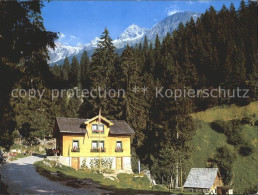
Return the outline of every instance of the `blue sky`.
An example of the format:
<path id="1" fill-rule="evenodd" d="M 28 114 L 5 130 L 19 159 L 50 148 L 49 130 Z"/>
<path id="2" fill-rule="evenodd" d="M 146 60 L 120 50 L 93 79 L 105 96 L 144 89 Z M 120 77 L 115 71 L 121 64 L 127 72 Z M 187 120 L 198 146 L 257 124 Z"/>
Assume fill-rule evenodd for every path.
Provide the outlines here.
<path id="1" fill-rule="evenodd" d="M 171 14 L 184 11 L 203 12 L 211 6 L 214 6 L 216 10 L 219 10 L 224 3 L 229 8 L 231 1 L 227 0 L 213 1 L 188 1 L 93 1 L 52 1 L 43 3 L 45 6 L 42 10 L 42 14 L 45 26 L 47 30 L 55 32 L 60 32 L 61 34 L 59 41 L 65 44 L 74 46 L 80 44 L 85 44 L 89 42 L 98 35 L 99 38 L 105 27 L 107 27 L 112 38 L 115 39 L 131 24 L 135 24 L 141 27 L 150 28 L 158 22 Z M 234 0 L 233 2 L 236 8 L 238 8 L 240 1 Z"/>

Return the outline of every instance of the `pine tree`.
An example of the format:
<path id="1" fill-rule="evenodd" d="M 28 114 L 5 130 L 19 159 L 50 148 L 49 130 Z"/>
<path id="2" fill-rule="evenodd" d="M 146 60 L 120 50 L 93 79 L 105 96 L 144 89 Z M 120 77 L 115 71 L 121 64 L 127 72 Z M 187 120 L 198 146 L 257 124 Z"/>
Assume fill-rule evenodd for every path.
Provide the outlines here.
<path id="1" fill-rule="evenodd" d="M 92 56 L 90 72 L 90 77 L 91 87 L 105 87 L 110 88 L 111 86 L 111 80 L 114 74 L 114 64 L 117 58 L 117 56 L 115 53 L 115 47 L 113 46 L 112 39 L 110 38 L 108 30 L 106 28 L 101 36 L 99 43 L 98 41 L 98 46 L 95 50 Z"/>
<path id="2" fill-rule="evenodd" d="M 0 31 L 0 51 L 1 55 L 0 62 L 0 86 L 1 90 L 0 99 L 0 145 L 4 147 L 8 148 L 12 142 L 11 135 L 15 128 L 17 128 L 15 120 L 15 114 L 11 103 L 10 94 L 14 87 L 23 80 L 26 81 L 26 87 L 33 88 L 37 82 L 45 83 L 52 75 L 47 64 L 47 57 L 48 47 L 54 48 L 54 42 L 57 37 L 57 34 L 52 32 L 46 31 L 43 24 L 43 20 L 41 16 L 41 9 L 43 5 L 41 1 L 28 1 L 24 2 L 16 1 L 11 2 L 0 2 L 0 14 L 1 12 L 0 22 L 1 26 Z"/>
<path id="3" fill-rule="evenodd" d="M 140 94 L 138 90 L 140 90 L 143 85 L 141 75 L 140 77 L 141 72 L 140 68 L 137 63 L 134 56 L 133 51 L 128 45 L 125 50 L 123 52 L 121 56 L 121 66 L 125 80 L 127 93 L 125 99 L 126 119 L 129 124 L 134 128 L 136 132 L 136 136 L 134 140 L 134 146 L 137 150 L 143 144 L 144 136 L 144 131 L 146 127 L 146 120 L 147 116 L 146 111 L 146 103 L 144 98 L 145 97 Z M 137 92 L 136 93 L 131 90 L 137 90 Z M 135 118 L 139 118 L 136 121 Z"/>
<path id="4" fill-rule="evenodd" d="M 61 79 L 61 69 L 59 65 L 56 64 L 52 67 L 52 71 L 56 78 L 59 80 Z"/>
<path id="5" fill-rule="evenodd" d="M 158 35 L 156 35 L 155 43 L 154 54 L 155 63 L 154 67 L 155 65 L 154 70 L 154 78 L 156 79 L 160 77 L 160 65 L 161 49 L 161 45 Z"/>
<path id="6" fill-rule="evenodd" d="M 80 72 L 81 72 L 80 69 L 79 63 L 75 55 L 72 60 L 71 67 L 69 74 L 69 78 L 70 82 L 73 87 L 75 86 L 79 86 L 80 82 L 80 75 L 81 77 Z"/>
<path id="7" fill-rule="evenodd" d="M 148 41 L 146 35 L 144 38 L 143 49 L 145 53 L 148 49 Z"/>
<path id="8" fill-rule="evenodd" d="M 90 62 L 89 57 L 87 53 L 87 51 L 84 51 L 81 57 L 80 65 L 81 71 L 81 81 L 80 79 L 82 86 L 82 88 L 85 88 L 89 87 L 89 76 Z"/>
<path id="9" fill-rule="evenodd" d="M 64 80 L 68 81 L 69 79 L 69 73 L 71 68 L 70 65 L 68 58 L 67 56 L 64 60 L 64 63 L 62 67 L 62 73 L 61 71 L 62 80 Z"/>
<path id="10" fill-rule="evenodd" d="M 93 89 L 107 90 L 111 89 L 116 82 L 115 71 L 115 65 L 117 62 L 117 55 L 115 52 L 115 48 L 113 45 L 112 40 L 109 35 L 108 29 L 105 29 L 101 37 L 97 47 L 94 52 L 91 60 L 89 74 L 90 88 Z M 103 114 L 111 119 L 115 119 L 115 114 L 118 110 L 117 106 L 117 102 L 112 99 L 114 98 L 104 98 L 99 96 L 96 98 L 91 97 L 87 99 L 82 107 L 92 107 L 91 112 L 86 115 L 88 115 L 93 116 L 97 114 L 100 108 L 101 108 Z M 85 115 L 81 110 L 81 116 Z M 84 105 L 88 103 L 90 105 Z"/>

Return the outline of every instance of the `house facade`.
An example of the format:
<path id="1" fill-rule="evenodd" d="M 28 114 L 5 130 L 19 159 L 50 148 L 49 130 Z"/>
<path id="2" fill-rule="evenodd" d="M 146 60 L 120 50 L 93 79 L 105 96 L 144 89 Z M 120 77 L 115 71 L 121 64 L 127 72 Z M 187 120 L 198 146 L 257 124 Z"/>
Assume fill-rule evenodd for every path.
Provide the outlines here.
<path id="1" fill-rule="evenodd" d="M 128 172 L 132 172 L 131 165 L 131 138 L 134 133 L 133 129 L 123 120 L 109 120 L 102 116 L 97 116 L 91 119 L 65 118 L 61 117 L 57 117 L 54 129 L 54 136 L 56 139 L 56 144 L 57 148 L 60 152 L 58 159 L 60 163 L 77 169 L 83 166 L 92 169 L 105 169 L 122 170 Z"/>
<path id="2" fill-rule="evenodd" d="M 194 192 L 200 192 L 210 194 L 217 194 L 218 187 L 224 186 L 223 185 L 223 184 L 221 176 L 219 172 L 218 168 L 192 168 L 189 173 L 184 185 L 184 189 L 186 189 L 190 190 Z"/>

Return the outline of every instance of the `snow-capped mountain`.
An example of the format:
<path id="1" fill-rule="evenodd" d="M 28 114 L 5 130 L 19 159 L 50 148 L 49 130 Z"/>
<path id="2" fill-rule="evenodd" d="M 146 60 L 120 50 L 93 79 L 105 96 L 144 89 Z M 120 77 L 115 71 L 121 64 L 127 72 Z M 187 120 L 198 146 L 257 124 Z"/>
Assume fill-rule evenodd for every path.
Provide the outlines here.
<path id="1" fill-rule="evenodd" d="M 161 40 L 165 37 L 167 33 L 172 33 L 176 29 L 180 22 L 185 23 L 191 19 L 192 16 L 195 21 L 200 15 L 200 13 L 188 12 L 179 12 L 165 18 L 155 25 L 150 29 L 143 28 L 133 24 L 126 28 L 123 32 L 118 38 L 113 40 L 113 43 L 116 48 L 121 50 L 128 44 L 131 46 L 143 41 L 145 36 L 147 37 L 148 41 L 152 42 L 156 41 L 155 40 L 157 34 Z M 76 47 L 64 45 L 57 41 L 55 50 L 49 49 L 50 64 L 61 64 L 67 55 L 70 60 L 75 54 L 79 59 L 84 50 L 86 50 L 90 56 L 96 47 L 100 39 L 97 37 L 90 42 L 84 45 L 81 45 Z"/>
<path id="2" fill-rule="evenodd" d="M 145 28 L 142 28 L 134 24 L 130 25 L 119 37 L 118 40 L 123 41 L 130 41 L 136 39 L 142 38 L 149 30 Z"/>
<path id="3" fill-rule="evenodd" d="M 118 49 L 125 47 L 128 43 L 130 46 L 135 44 L 139 42 L 149 30 L 145 28 L 142 28 L 134 24 L 133 24 L 124 30 L 124 31 L 118 38 L 118 39 L 113 40 L 113 42 L 114 46 Z"/>
<path id="4" fill-rule="evenodd" d="M 85 44 L 85 49 L 88 48 L 89 49 L 96 48 L 98 43 L 100 39 L 99 37 L 95 37 L 90 43 Z"/>
<path id="5" fill-rule="evenodd" d="M 65 45 L 59 42 L 57 42 L 55 43 L 56 47 L 54 50 L 51 48 L 48 49 L 49 52 L 48 52 L 50 59 L 50 63 L 53 63 L 63 59 L 67 56 L 74 55 L 78 54 L 83 48 L 83 46 L 78 46 L 76 47 Z"/>
<path id="6" fill-rule="evenodd" d="M 181 22 L 184 24 L 188 21 L 190 21 L 191 17 L 196 21 L 198 17 L 200 17 L 201 14 L 200 13 L 188 12 L 180 12 L 176 13 L 167 17 L 152 27 L 152 28 L 146 35 L 148 40 L 155 40 L 157 33 L 160 39 L 161 37 L 161 39 L 167 35 L 167 33 L 172 33 L 178 26 Z"/>

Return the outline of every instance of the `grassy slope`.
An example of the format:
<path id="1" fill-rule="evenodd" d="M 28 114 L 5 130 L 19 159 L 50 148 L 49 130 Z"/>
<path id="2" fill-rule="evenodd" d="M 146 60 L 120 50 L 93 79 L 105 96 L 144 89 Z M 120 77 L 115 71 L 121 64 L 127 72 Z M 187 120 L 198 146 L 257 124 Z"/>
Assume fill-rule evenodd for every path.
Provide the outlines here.
<path id="1" fill-rule="evenodd" d="M 193 139 L 194 147 L 192 162 L 194 167 L 206 167 L 206 163 L 209 158 L 213 158 L 216 148 L 221 146 L 226 145 L 233 148 L 233 146 L 228 144 L 226 140 L 226 135 L 215 132 L 210 126 L 210 122 L 217 120 L 228 120 L 228 117 L 232 117 L 240 119 L 247 115 L 255 113 L 258 115 L 258 102 L 254 102 L 246 107 L 237 107 L 235 106 L 211 109 L 204 112 L 198 113 L 193 114 L 195 119 L 202 119 L 202 124 L 200 128 L 198 128 L 196 134 Z M 256 173 L 258 169 L 257 161 L 258 157 L 257 138 L 258 126 L 242 125 L 243 130 L 245 139 L 249 142 L 255 146 L 255 150 L 253 154 L 247 157 L 241 157 L 236 150 L 237 157 L 233 165 L 233 175 L 232 184 L 235 192 L 239 193 L 243 193 L 256 186 L 258 181 L 257 175 Z M 211 117 L 214 116 L 214 119 Z M 256 110 L 254 109 L 256 106 Z M 257 115 L 256 118 L 257 121 Z"/>
<path id="2" fill-rule="evenodd" d="M 134 193 L 139 191 L 142 192 L 148 191 L 153 193 L 158 192 L 165 192 L 168 190 L 164 187 L 158 186 L 151 186 L 149 181 L 147 177 L 146 176 L 142 177 L 135 177 L 135 175 L 129 174 L 121 173 L 117 175 L 118 181 L 117 179 L 114 181 L 108 178 L 105 178 L 102 174 L 98 174 L 90 171 L 81 169 L 76 171 L 70 167 L 64 166 L 60 167 L 54 166 L 54 165 L 51 161 L 47 161 L 53 166 L 51 167 L 44 165 L 43 161 L 39 161 L 35 163 L 35 165 L 37 167 L 37 171 L 47 177 L 51 176 L 50 172 L 58 172 L 63 174 L 62 178 L 55 178 L 55 180 L 62 179 L 60 180 L 73 179 L 71 180 L 78 179 L 89 179 L 96 183 L 101 185 L 102 188 L 110 190 L 113 190 L 119 193 L 125 192 L 130 192 Z M 48 172 L 50 174 L 44 174 Z"/>
<path id="3" fill-rule="evenodd" d="M 258 101 L 255 101 L 246 106 L 242 107 L 239 107 L 235 105 L 219 107 L 215 107 L 204 111 L 192 114 L 193 118 L 196 120 L 200 120 L 206 122 L 212 122 L 215 120 L 225 120 L 240 119 L 244 117 L 245 116 L 250 115 L 256 113 L 257 116 L 258 114 Z"/>

